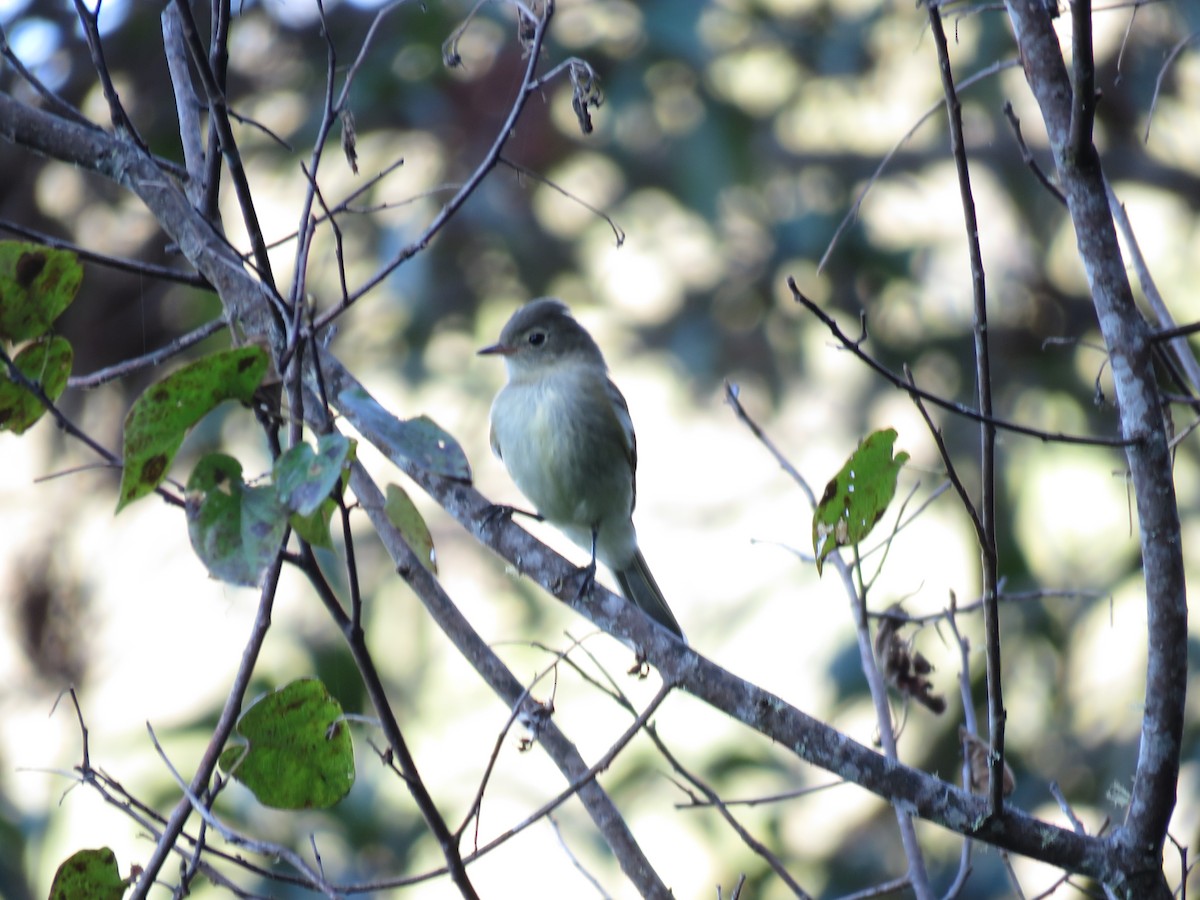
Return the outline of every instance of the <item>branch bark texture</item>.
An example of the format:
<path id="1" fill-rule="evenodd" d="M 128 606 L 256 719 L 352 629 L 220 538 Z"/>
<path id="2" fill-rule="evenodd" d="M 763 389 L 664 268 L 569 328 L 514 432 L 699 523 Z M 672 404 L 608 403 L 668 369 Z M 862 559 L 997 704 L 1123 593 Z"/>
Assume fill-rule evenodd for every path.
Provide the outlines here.
<path id="1" fill-rule="evenodd" d="M 1187 675 L 1187 607 L 1180 524 L 1163 409 L 1154 376 L 1149 327 L 1135 305 L 1109 208 L 1100 157 L 1090 135 L 1094 106 L 1090 32 L 1089 5 L 1075 5 L 1073 29 L 1075 89 L 1066 66 L 1058 36 L 1044 5 L 1034 0 L 1009 0 L 1007 6 L 1029 85 L 1040 108 L 1053 153 L 1060 186 L 1066 198 L 1100 328 L 1109 351 L 1123 435 L 1131 441 L 1125 454 L 1136 501 L 1148 615 L 1148 662 L 1143 725 L 1131 803 L 1124 825 L 1113 837 L 1126 859 L 1127 882 L 1112 886 L 1131 897 L 1170 897 L 1161 869 L 1162 849 L 1176 798 Z"/>

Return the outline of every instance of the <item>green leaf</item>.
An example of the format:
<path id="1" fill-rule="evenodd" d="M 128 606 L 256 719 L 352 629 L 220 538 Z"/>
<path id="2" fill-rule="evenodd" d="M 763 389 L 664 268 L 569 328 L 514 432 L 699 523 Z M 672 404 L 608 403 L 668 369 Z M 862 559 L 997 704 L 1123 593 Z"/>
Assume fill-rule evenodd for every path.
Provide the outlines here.
<path id="1" fill-rule="evenodd" d="M 298 536 L 314 546 L 333 549 L 333 543 L 330 531 L 330 525 L 333 515 L 338 510 L 338 505 L 334 498 L 327 495 L 315 510 L 308 514 L 292 513 L 289 523 Z M 340 487 L 339 494 L 345 490 L 349 482 L 350 474 L 350 463 L 356 458 L 357 442 L 347 438 L 347 453 L 340 471 Z"/>
<path id="2" fill-rule="evenodd" d="M 235 399 L 248 404 L 267 369 L 268 359 L 264 350 L 252 346 L 217 353 L 203 358 L 175 372 L 148 388 L 135 402 L 126 418 L 124 428 L 124 463 L 117 513 L 130 503 L 152 492 L 165 479 L 172 461 L 187 433 L 200 419 L 225 400 Z"/>
<path id="3" fill-rule="evenodd" d="M 47 397 L 52 401 L 56 400 L 65 389 L 73 361 L 73 349 L 66 339 L 57 336 L 25 346 L 12 362 L 31 381 L 39 383 Z M 23 433 L 43 415 L 46 409 L 39 398 L 24 387 L 11 380 L 6 370 L 0 373 L 0 430 L 9 430 L 17 434 Z"/>
<path id="4" fill-rule="evenodd" d="M 312 514 L 329 495 L 341 477 L 350 448 L 350 440 L 339 434 L 333 433 L 319 437 L 316 452 L 308 443 L 301 443 L 282 454 L 273 466 L 273 478 L 280 501 L 286 508 L 303 516 Z"/>
<path id="5" fill-rule="evenodd" d="M 401 533 L 405 541 L 414 552 L 423 565 L 432 573 L 437 574 L 436 555 L 432 537 L 426 523 L 408 495 L 398 484 L 388 484 L 386 490 L 385 512 L 389 520 Z"/>
<path id="6" fill-rule="evenodd" d="M 243 482 L 241 463 L 228 455 L 214 453 L 203 457 L 197 464 L 187 484 L 186 513 L 189 535 L 193 548 L 212 576 L 220 580 L 243 586 L 257 586 L 278 552 L 288 521 L 288 511 L 279 503 L 273 486 L 252 487 Z"/>
<path id="7" fill-rule="evenodd" d="M 237 730 L 245 744 L 228 747 L 220 757 L 221 768 L 248 787 L 261 803 L 272 808 L 297 809 L 328 808 L 340 801 L 349 791 L 356 779 L 351 738 L 340 706 L 320 680 L 308 678 L 298 680 L 260 698 L 241 716 Z"/>
<path id="8" fill-rule="evenodd" d="M 294 512 L 289 519 L 289 524 L 299 537 L 311 545 L 328 549 L 333 549 L 333 544 L 330 528 L 333 514 L 337 507 L 333 500 L 327 500 L 316 510 L 309 515 L 303 516 Z"/>
<path id="9" fill-rule="evenodd" d="M 470 482 L 471 477 L 470 467 L 464 452 L 452 436 L 426 416 L 403 421 L 392 415 L 359 386 L 343 391 L 338 397 L 340 411 L 360 433 L 397 465 L 403 466 L 406 461 L 430 472 Z"/>
<path id="10" fill-rule="evenodd" d="M 115 855 L 111 849 L 105 848 L 78 851 L 60 865 L 55 875 L 49 894 L 49 900 L 77 900 L 82 897 L 91 900 L 120 900 L 126 891 L 126 882 L 121 879 Z"/>
<path id="11" fill-rule="evenodd" d="M 885 512 L 894 495 L 899 470 L 910 457 L 903 450 L 893 458 L 892 449 L 898 432 L 891 428 L 875 432 L 864 439 L 839 472 L 829 483 L 813 517 L 813 544 L 819 575 L 824 559 L 838 547 L 857 544 L 866 537 Z"/>
<path id="12" fill-rule="evenodd" d="M 55 249 L 32 243 L 0 241 L 0 337 L 11 342 L 25 341 L 41 336 L 74 299 L 82 280 L 82 267 L 73 252 Z"/>

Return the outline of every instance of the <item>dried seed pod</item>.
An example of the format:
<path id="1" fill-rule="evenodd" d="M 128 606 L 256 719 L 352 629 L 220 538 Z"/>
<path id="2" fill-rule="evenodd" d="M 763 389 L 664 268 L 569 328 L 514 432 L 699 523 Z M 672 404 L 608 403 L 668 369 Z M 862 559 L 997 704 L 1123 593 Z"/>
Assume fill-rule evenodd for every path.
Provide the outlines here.
<path id="1" fill-rule="evenodd" d="M 988 743 L 965 728 L 959 727 L 959 736 L 970 771 L 970 789 L 972 793 L 983 795 L 987 793 L 989 782 L 989 762 L 991 749 Z M 1006 797 L 1011 795 L 1015 788 L 1015 777 L 1006 761 L 1003 767 L 1002 795 Z"/>
<path id="2" fill-rule="evenodd" d="M 933 692 L 933 685 L 927 677 L 934 669 L 925 657 L 914 649 L 911 642 L 901 638 L 900 631 L 905 622 L 902 606 L 897 603 L 887 609 L 881 618 L 875 640 L 875 655 L 887 682 L 906 698 L 912 698 L 936 714 L 942 714 L 946 708 L 945 698 Z"/>

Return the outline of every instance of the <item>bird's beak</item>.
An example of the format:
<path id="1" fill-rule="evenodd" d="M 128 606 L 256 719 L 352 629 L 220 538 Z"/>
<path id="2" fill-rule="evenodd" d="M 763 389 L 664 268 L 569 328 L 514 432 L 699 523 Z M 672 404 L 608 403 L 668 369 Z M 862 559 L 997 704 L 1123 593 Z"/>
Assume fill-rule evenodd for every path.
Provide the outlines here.
<path id="1" fill-rule="evenodd" d="M 517 352 L 517 347 L 509 345 L 498 343 L 483 348 L 477 351 L 477 355 L 495 355 L 510 356 Z"/>

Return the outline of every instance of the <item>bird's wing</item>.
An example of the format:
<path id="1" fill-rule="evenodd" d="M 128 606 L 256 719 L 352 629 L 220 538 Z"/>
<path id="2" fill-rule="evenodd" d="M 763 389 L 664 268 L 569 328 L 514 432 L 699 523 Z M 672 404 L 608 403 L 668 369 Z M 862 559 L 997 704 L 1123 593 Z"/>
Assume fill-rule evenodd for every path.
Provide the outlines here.
<path id="1" fill-rule="evenodd" d="M 606 391 L 613 412 L 622 430 L 626 455 L 630 465 L 632 480 L 632 493 L 631 512 L 636 503 L 636 479 L 637 457 L 636 435 L 634 429 L 627 402 L 620 391 L 611 379 L 606 378 Z"/>
<path id="2" fill-rule="evenodd" d="M 489 440 L 490 446 L 495 456 L 499 459 L 503 461 L 503 457 L 501 448 L 497 434 L 494 422 L 490 424 Z"/>

